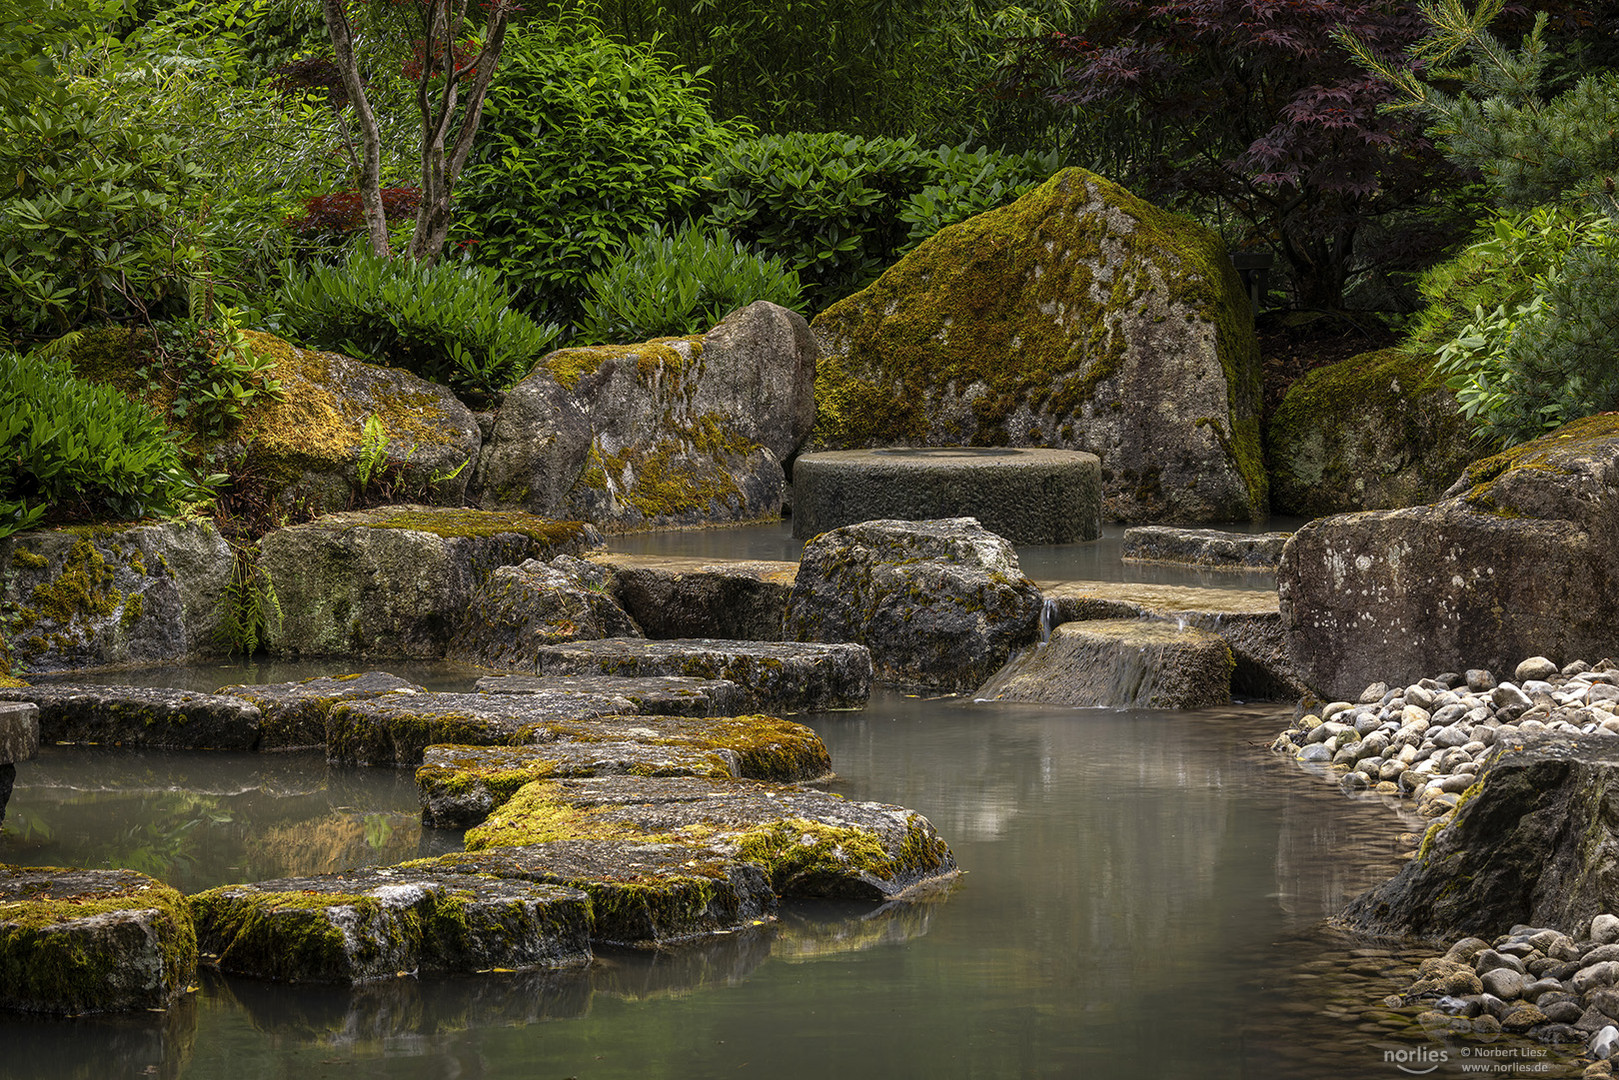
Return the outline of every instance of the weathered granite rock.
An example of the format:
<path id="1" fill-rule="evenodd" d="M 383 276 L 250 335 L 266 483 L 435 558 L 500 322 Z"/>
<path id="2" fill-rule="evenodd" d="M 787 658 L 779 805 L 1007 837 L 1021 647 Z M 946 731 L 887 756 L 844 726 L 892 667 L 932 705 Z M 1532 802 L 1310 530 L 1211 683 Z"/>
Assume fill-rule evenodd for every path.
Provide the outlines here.
<path id="1" fill-rule="evenodd" d="M 1246 534 L 1204 529 L 1186 529 L 1167 526 L 1139 526 L 1124 531 L 1120 556 L 1127 561 L 1167 562 L 1216 569 L 1275 569 L 1290 533 L 1268 533 Z"/>
<path id="2" fill-rule="evenodd" d="M 545 564 L 537 560 L 496 568 L 474 594 L 467 612 L 447 651 L 447 659 L 484 667 L 532 671 L 537 646 L 584 639 L 642 636 L 640 628 L 609 592 L 609 571 L 597 563 L 562 555 Z"/>
<path id="3" fill-rule="evenodd" d="M 15 605 L 15 619 L 8 631 L 10 651 L 31 670 L 46 671 L 168 663 L 221 655 L 228 647 L 219 640 L 220 617 L 233 563 L 232 552 L 210 521 L 190 520 L 138 526 L 40 530 L 0 538 L 0 603 Z"/>
<path id="4" fill-rule="evenodd" d="M 865 290 L 822 311 L 813 326 L 825 349 L 817 370 L 818 422 L 810 444 L 816 450 L 895 445 L 983 445 L 1040 446 L 1089 451 L 1101 458 L 1105 516 L 1115 520 L 1196 522 L 1250 519 L 1264 512 L 1266 480 L 1261 455 L 1259 371 L 1250 304 L 1217 236 L 1192 222 L 1156 209 L 1100 177 L 1069 168 L 1013 204 L 940 230 Z"/>
<path id="5" fill-rule="evenodd" d="M 1619 887 L 1619 832 L 1614 831 L 1619 801 L 1619 739 L 1600 736 L 1546 737 L 1511 746 L 1484 771 L 1478 787 L 1467 792 L 1449 825 L 1436 825 L 1424 839 L 1419 852 L 1392 880 L 1354 899 L 1341 917 L 1350 926 L 1370 933 L 1431 938 L 1505 934 L 1516 925 L 1578 929 L 1611 908 Z"/>
<path id="6" fill-rule="evenodd" d="M 1224 640 L 1211 632 L 1162 620 L 1101 620 L 1065 623 L 1054 630 L 1048 643 L 1024 651 L 976 692 L 979 699 L 1040 702 L 1085 707 L 1192 709 L 1229 704 L 1234 661 Z"/>
<path id="7" fill-rule="evenodd" d="M 201 953 L 226 973 L 287 982 L 352 984 L 415 972 L 468 974 L 495 968 L 566 967 L 589 962 L 589 900 L 578 890 L 536 883 L 391 868 L 218 887 L 190 899 Z"/>
<path id="8" fill-rule="evenodd" d="M 603 695 L 632 702 L 634 713 L 648 715 L 735 716 L 747 710 L 751 695 L 735 683 L 726 680 L 660 676 L 633 678 L 613 676 L 552 676 L 505 675 L 481 677 L 473 686 L 477 693 L 500 694 L 504 693 L 525 694 L 552 691 Z"/>
<path id="9" fill-rule="evenodd" d="M 260 564 L 273 582 L 284 616 L 265 630 L 266 648 L 276 655 L 441 658 L 466 615 L 476 590 L 497 567 L 580 552 L 601 543 L 594 528 L 575 522 L 556 522 L 521 514 L 404 505 L 329 516 L 267 534 L 261 542 Z"/>
<path id="10" fill-rule="evenodd" d="M 794 463 L 793 535 L 805 539 L 831 529 L 873 520 L 897 519 L 917 521 L 971 516 L 993 533 L 1019 544 L 1063 544 L 1097 539 L 1101 533 L 1102 503 L 1101 468 L 1096 455 L 1068 450 L 997 447 L 937 447 L 831 451 L 801 455 Z"/>
<path id="11" fill-rule="evenodd" d="M 217 749 L 254 750 L 259 745 L 261 714 L 257 707 L 236 697 L 151 687 L 104 685 L 58 684 L 0 689 L 0 700 L 33 702 L 38 708 L 39 739 L 48 743 L 81 743 L 175 749 Z"/>
<path id="12" fill-rule="evenodd" d="M 799 641 L 856 642 L 870 648 L 876 676 L 901 687 L 948 691 L 972 690 L 1001 667 L 1015 648 L 1036 640 L 1043 600 L 1037 585 L 1023 577 L 1012 545 L 968 518 L 924 522 L 874 521 L 833 530 L 807 543 L 783 624 L 786 636 Z"/>
<path id="13" fill-rule="evenodd" d="M 1406 683 L 1463 662 L 1505 672 L 1525 656 L 1544 655 L 1555 661 L 1608 655 L 1619 632 L 1619 479 L 1619 418 L 1605 414 L 1576 421 L 1537 441 L 1472 464 L 1443 500 L 1428 506 L 1336 516 L 1310 522 L 1287 544 L 1278 573 L 1280 606 L 1289 649 L 1305 682 L 1328 699 L 1350 696 L 1376 680 Z"/>
<path id="14" fill-rule="evenodd" d="M 426 693 L 423 688 L 396 676 L 381 671 L 337 676 L 322 676 L 286 683 L 232 685 L 219 688 L 217 694 L 241 699 L 258 708 L 261 715 L 259 750 L 323 748 L 327 746 L 327 721 L 332 706 L 340 702 L 373 699 L 390 695 Z"/>
<path id="15" fill-rule="evenodd" d="M 476 745 L 515 745 L 557 737 L 548 733 L 548 725 L 575 722 L 588 718 L 635 713 L 636 707 L 629 698 L 597 693 L 555 690 L 526 694 L 497 694 L 422 693 L 334 703 L 327 712 L 327 753 L 330 761 L 371 765 L 418 765 L 427 746 L 437 743 Z"/>
<path id="16" fill-rule="evenodd" d="M 778 900 L 761 865 L 695 844 L 651 843 L 625 838 L 559 840 L 448 855 L 413 865 L 442 874 L 461 873 L 532 881 L 582 890 L 591 898 L 593 943 L 606 945 L 641 946 L 667 945 L 708 935 L 735 931 L 773 916 Z"/>
<path id="17" fill-rule="evenodd" d="M 548 355 L 507 398 L 516 406 L 509 419 L 503 407 L 481 460 L 476 494 L 485 506 L 578 517 L 612 529 L 759 519 L 780 514 L 784 477 L 780 462 L 798 448 L 813 421 L 814 340 L 800 316 L 762 301 L 731 315 L 706 335 L 633 345 L 566 349 Z"/>
<path id="18" fill-rule="evenodd" d="M 0 764 L 11 764 L 31 759 L 37 755 L 39 743 L 39 723 L 37 706 L 28 701 L 0 701 Z"/>
<path id="19" fill-rule="evenodd" d="M 761 864 L 777 895 L 879 901 L 955 877 L 956 865 L 948 847 L 924 817 L 901 807 L 846 800 L 825 792 L 752 783 L 691 778 L 605 778 L 540 780 L 524 786 L 483 824 L 467 832 L 467 851 L 564 840 L 681 841 Z"/>
<path id="20" fill-rule="evenodd" d="M 1230 648 L 1235 662 L 1230 693 L 1243 699 L 1296 700 L 1307 691 L 1289 656 L 1275 591 L 1267 589 L 1221 589 L 1114 582 L 1064 582 L 1043 584 L 1047 605 L 1044 619 L 1048 628 L 1078 620 L 1162 618 L 1220 635 Z"/>
<path id="21" fill-rule="evenodd" d="M 1433 502 L 1476 455 L 1455 397 L 1431 357 L 1416 357 L 1396 348 L 1359 355 L 1309 372 L 1293 383 L 1268 423 L 1265 433 L 1272 513 L 1312 517 L 1355 511 L 1396 508 Z"/>
<path id="22" fill-rule="evenodd" d="M 542 675 L 582 675 L 603 674 L 637 677 L 669 675 L 732 681 L 750 693 L 752 709 L 785 713 L 861 707 L 869 696 L 872 676 L 871 654 L 863 645 L 680 639 L 664 640 L 608 639 L 542 647 L 535 668 Z"/>
<path id="23" fill-rule="evenodd" d="M 591 558 L 612 570 L 612 593 L 649 638 L 709 638 L 729 640 L 770 641 L 782 639 L 782 620 L 797 571 L 797 563 L 770 561 L 716 562 L 691 558 L 602 554 Z"/>
<path id="24" fill-rule="evenodd" d="M 159 881 L 133 871 L 0 866 L 0 1008 L 62 1015 L 167 1008 L 183 995 L 196 974 L 197 939 L 185 897 Z"/>
<path id="25" fill-rule="evenodd" d="M 831 776 L 830 756 L 820 738 L 808 727 L 764 715 L 695 720 L 660 717 L 612 717 L 565 722 L 549 727 L 541 745 L 504 747 L 428 746 L 416 775 L 425 824 L 440 827 L 463 827 L 479 823 L 529 781 L 564 776 L 694 776 L 723 779 L 740 778 L 788 783 L 822 780 Z"/>

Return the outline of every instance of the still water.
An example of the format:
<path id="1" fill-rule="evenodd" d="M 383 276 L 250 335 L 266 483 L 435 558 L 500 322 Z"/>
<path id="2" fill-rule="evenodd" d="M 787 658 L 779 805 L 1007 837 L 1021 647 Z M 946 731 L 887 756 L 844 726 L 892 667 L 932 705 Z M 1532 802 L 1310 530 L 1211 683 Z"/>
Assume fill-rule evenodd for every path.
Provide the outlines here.
<path id="1" fill-rule="evenodd" d="M 1321 926 L 1351 896 L 1393 872 L 1413 821 L 1376 798 L 1353 799 L 1265 748 L 1291 715 L 1289 706 L 1259 705 L 1180 713 L 1065 709 L 877 694 L 865 711 L 802 716 L 826 741 L 839 777 L 830 787 L 846 797 L 897 803 L 924 812 L 949 842 L 965 874 L 947 894 L 892 908 L 797 906 L 766 930 L 661 953 L 602 953 L 587 972 L 394 982 L 355 990 L 300 989 L 204 975 L 199 989 L 169 1013 L 62 1021 L 0 1016 L 0 1078 L 190 1077 L 226 1080 L 345 1078 L 907 1078 L 1396 1077 L 1385 1050 L 1415 1044 L 1378 1029 L 1369 1010 L 1396 985 L 1353 970 L 1353 959 L 1307 966 L 1358 945 Z M 410 771 L 329 768 L 318 755 L 145 754 L 52 747 L 20 770 L 0 844 L 0 863 L 139 866 L 190 892 L 221 883 L 397 860 L 453 848 L 459 836 L 420 828 Z M 732 558 L 797 558 L 797 545 L 776 527 L 627 539 L 619 548 Z M 1023 563 L 1030 576 L 1231 585 L 1257 582 L 1164 568 L 1117 569 L 1093 551 L 1028 549 Z M 109 676 L 196 688 L 303 677 L 309 670 L 262 664 Z M 476 673 L 436 665 L 398 671 L 434 689 L 468 688 Z"/>

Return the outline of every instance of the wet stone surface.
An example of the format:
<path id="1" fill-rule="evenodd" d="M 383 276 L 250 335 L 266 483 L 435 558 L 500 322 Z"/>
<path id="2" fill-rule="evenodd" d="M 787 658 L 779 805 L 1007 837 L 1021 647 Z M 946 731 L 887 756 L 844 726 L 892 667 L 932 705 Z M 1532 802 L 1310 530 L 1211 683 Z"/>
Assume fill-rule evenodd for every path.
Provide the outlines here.
<path id="1" fill-rule="evenodd" d="M 149 687 L 57 684 L 0 689 L 0 700 L 33 702 L 38 707 L 39 739 L 48 743 L 112 744 L 168 749 L 257 749 L 260 737 L 261 712 L 257 707 L 235 697 Z"/>
<path id="2" fill-rule="evenodd" d="M 607 695 L 628 698 L 641 713 L 674 715 L 713 716 L 735 715 L 747 710 L 750 696 L 743 688 L 728 680 L 662 676 L 635 678 L 616 676 L 566 676 L 492 675 L 478 679 L 473 689 L 482 693 L 532 693 L 552 691 Z"/>
<path id="3" fill-rule="evenodd" d="M 332 706 L 340 702 L 374 699 L 393 694 L 425 693 L 421 686 L 387 673 L 373 671 L 351 675 L 325 676 L 285 683 L 233 685 L 221 687 L 217 694 L 238 698 L 258 708 L 261 714 L 259 750 L 325 748 L 327 744 L 327 721 Z"/>

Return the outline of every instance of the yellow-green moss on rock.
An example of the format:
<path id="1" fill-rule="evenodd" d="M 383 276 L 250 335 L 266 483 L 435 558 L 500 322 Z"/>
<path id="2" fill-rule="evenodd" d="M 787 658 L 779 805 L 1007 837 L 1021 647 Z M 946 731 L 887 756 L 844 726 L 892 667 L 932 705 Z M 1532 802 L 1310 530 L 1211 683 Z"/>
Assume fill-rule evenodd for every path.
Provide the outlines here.
<path id="1" fill-rule="evenodd" d="M 942 230 L 894 266 L 869 288 L 826 309 L 813 325 L 825 348 L 816 379 L 818 419 L 810 444 L 817 449 L 847 449 L 889 444 L 1046 446 L 1090 451 L 1102 458 L 1107 515 L 1117 520 L 1243 520 L 1263 513 L 1267 494 L 1259 442 L 1259 361 L 1248 302 L 1218 236 L 1193 222 L 1150 206 L 1100 176 L 1070 168 L 1015 203 Z"/>

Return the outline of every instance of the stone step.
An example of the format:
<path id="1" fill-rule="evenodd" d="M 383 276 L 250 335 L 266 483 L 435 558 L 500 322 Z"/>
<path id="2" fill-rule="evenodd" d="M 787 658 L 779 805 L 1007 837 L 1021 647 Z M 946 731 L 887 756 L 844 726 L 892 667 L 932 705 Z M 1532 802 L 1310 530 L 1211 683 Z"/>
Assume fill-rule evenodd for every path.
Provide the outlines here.
<path id="1" fill-rule="evenodd" d="M 0 1008 L 59 1015 L 167 1008 L 186 992 L 196 974 L 197 946 L 192 918 L 184 896 L 161 882 L 131 870 L 0 867 L 0 992 Z"/>
<path id="2" fill-rule="evenodd" d="M 656 639 L 697 638 L 774 641 L 782 640 L 782 621 L 799 564 L 781 561 L 744 561 L 619 554 L 591 555 L 591 560 L 612 570 L 612 593 L 648 637 Z"/>
<path id="3" fill-rule="evenodd" d="M 353 984 L 414 973 L 465 974 L 501 969 L 569 967 L 589 963 L 589 906 L 586 896 L 578 890 L 517 880 L 441 874 L 397 867 L 218 887 L 190 898 L 203 958 L 227 973 L 286 982 Z"/>
<path id="4" fill-rule="evenodd" d="M 374 671 L 336 676 L 322 676 L 294 682 L 232 685 L 219 688 L 218 694 L 239 698 L 257 707 L 261 714 L 259 750 L 325 748 L 327 741 L 327 722 L 332 706 L 341 702 L 381 698 L 389 695 L 425 693 L 424 688 L 391 674 Z"/>
<path id="5" fill-rule="evenodd" d="M 624 696 L 554 690 L 523 694 L 427 693 L 340 702 L 330 708 L 327 737 L 327 759 L 337 762 L 372 765 L 420 765 L 427 746 L 440 743 L 472 745 L 518 745 L 557 737 L 549 726 L 597 717 L 635 714 L 636 704 Z"/>
<path id="6" fill-rule="evenodd" d="M 700 639 L 645 640 L 637 639 L 602 639 L 541 647 L 535 668 L 540 675 L 677 676 L 729 680 L 747 689 L 752 695 L 750 707 L 764 712 L 787 713 L 861 707 L 870 695 L 872 676 L 871 655 L 864 646 L 852 644 L 818 644 Z"/>
<path id="7" fill-rule="evenodd" d="M 0 765 L 11 764 L 32 759 L 37 755 L 39 743 L 39 730 L 38 707 L 32 701 L 0 701 Z"/>
<path id="8" fill-rule="evenodd" d="M 26 701 L 38 706 L 38 736 L 41 742 L 136 746 L 163 749 L 207 749 L 252 750 L 259 746 L 261 713 L 257 707 L 237 697 L 151 687 L 107 685 L 53 684 L 0 689 L 0 701 Z"/>
<path id="9" fill-rule="evenodd" d="M 1083 707 L 1194 709 L 1230 703 L 1233 660 L 1227 643 L 1215 633 L 1163 620 L 1123 619 L 1071 622 L 1056 627 L 1047 643 L 1022 653 L 978 691 L 977 699 L 1038 702 Z"/>
<path id="10" fill-rule="evenodd" d="M 481 677 L 475 684 L 474 690 L 481 693 L 530 693 L 552 691 L 609 695 L 630 699 L 637 712 L 645 714 L 700 716 L 732 716 L 747 711 L 750 697 L 743 688 L 727 680 L 656 676 L 633 678 L 613 676 L 562 676 L 497 675 Z"/>
<path id="11" fill-rule="evenodd" d="M 1161 562 L 1196 566 L 1201 568 L 1246 571 L 1275 570 L 1291 532 L 1255 533 L 1236 533 L 1224 530 L 1179 528 L 1167 526 L 1139 526 L 1126 529 L 1122 537 L 1121 558 L 1126 561 Z"/>

